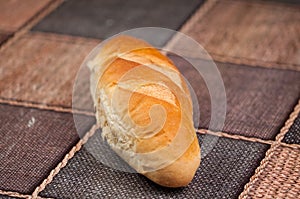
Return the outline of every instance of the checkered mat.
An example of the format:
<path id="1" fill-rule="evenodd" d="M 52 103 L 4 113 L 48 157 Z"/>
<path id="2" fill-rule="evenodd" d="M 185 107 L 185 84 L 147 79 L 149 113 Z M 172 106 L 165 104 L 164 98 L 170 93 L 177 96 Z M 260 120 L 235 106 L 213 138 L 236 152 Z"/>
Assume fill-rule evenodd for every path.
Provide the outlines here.
<path id="1" fill-rule="evenodd" d="M 0 129 L 0 198 L 209 198 L 288 198 L 292 199 L 299 198 L 300 192 L 300 6 L 297 1 L 191 0 L 187 1 L 175 0 L 154 1 L 150 0 L 141 1 L 103 0 L 0 0 Z M 82 122 L 79 131 L 84 136 L 80 138 L 74 124 L 72 110 L 72 90 L 77 72 L 84 58 L 100 41 L 124 30 L 144 26 L 155 26 L 178 30 L 190 36 L 204 46 L 214 60 L 219 70 L 225 86 L 227 99 L 227 112 L 224 128 L 208 131 L 211 113 L 211 101 L 203 79 L 199 78 L 185 60 L 174 55 L 169 55 L 179 69 L 195 90 L 201 112 L 199 123 L 196 122 L 199 142 L 205 152 L 206 146 L 215 145 L 203 159 L 194 179 L 186 188 L 172 189 L 160 187 L 139 174 L 122 172 L 108 167 L 96 160 L 86 147 L 100 134 L 95 127 L 95 120 L 91 107 L 84 107 L 89 98 L 81 99 L 83 109 L 74 113 Z M 199 62 L 203 61 L 190 51 L 189 57 Z M 203 142 L 205 136 L 211 138 L 217 143 Z M 80 89 L 89 96 L 87 86 Z"/>

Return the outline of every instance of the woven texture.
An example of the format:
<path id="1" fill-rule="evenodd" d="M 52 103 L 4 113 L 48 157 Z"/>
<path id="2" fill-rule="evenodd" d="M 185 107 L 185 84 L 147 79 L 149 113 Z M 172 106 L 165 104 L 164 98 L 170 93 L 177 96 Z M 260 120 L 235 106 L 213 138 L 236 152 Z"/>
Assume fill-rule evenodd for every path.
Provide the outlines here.
<path id="1" fill-rule="evenodd" d="M 289 130 L 284 137 L 283 142 L 290 144 L 300 144 L 300 115 L 298 115 L 298 116 Z"/>
<path id="2" fill-rule="evenodd" d="M 62 158 L 78 140 L 78 136 L 74 124 L 72 114 L 61 113 L 57 113 L 49 111 L 44 111 L 21 107 L 15 107 L 7 105 L 0 105 L 0 169 L 0 189 L 3 190 L 15 191 L 28 194 L 32 192 L 35 187 L 45 178 L 50 171 Z M 92 118 L 85 117 L 81 116 L 83 122 L 78 131 L 86 131 L 94 121 Z"/>
<path id="3" fill-rule="evenodd" d="M 219 70 L 224 83 L 227 101 L 227 111 L 225 123 L 223 129 L 212 129 L 219 131 L 224 131 L 229 133 L 265 139 L 274 139 L 279 130 L 288 117 L 298 100 L 300 91 L 300 73 L 292 71 L 262 68 L 256 67 L 250 67 L 242 65 L 226 64 L 216 62 L 217 66 Z M 199 126 L 202 128 L 208 128 L 211 120 L 211 104 L 209 92 L 203 79 L 199 73 L 184 59 L 177 56 L 170 56 L 181 72 L 193 87 L 198 99 L 200 110 L 200 119 Z M 199 66 L 207 64 L 207 61 L 193 59 Z M 206 80 L 216 81 L 214 74 L 205 76 Z"/>
<path id="4" fill-rule="evenodd" d="M 138 174 L 131 174 L 115 170 L 105 166 L 94 158 L 85 148 L 78 152 L 65 168 L 55 177 L 53 182 L 47 186 L 45 190 L 40 195 L 46 197 L 71 198 L 236 198 L 243 189 L 243 186 L 248 180 L 258 165 L 268 147 L 262 144 L 239 141 L 223 138 L 219 138 L 216 145 L 210 153 L 203 159 L 194 179 L 188 187 L 177 189 L 170 189 L 161 187 L 155 184 Z M 207 153 L 204 149 L 214 142 L 200 143 L 202 146 L 202 153 Z M 203 140 L 203 136 L 199 136 L 199 140 Z M 92 136 L 89 142 L 95 138 Z"/>
<path id="5" fill-rule="evenodd" d="M 108 1 L 104 0 L 91 0 L 87 2 L 84 0 L 74 0 L 65 2 L 62 6 L 39 23 L 34 29 L 39 31 L 54 32 L 73 35 L 78 35 L 103 39 L 118 33 L 132 28 L 153 26 L 174 29 L 178 29 L 195 9 L 204 1 L 201 0 L 188 0 L 190 1 L 172 0 L 157 1 L 147 0 L 142 1 L 136 0 L 127 1 L 117 0 Z M 156 39 L 159 39 L 163 42 L 171 35 L 157 35 Z"/>
<path id="6" fill-rule="evenodd" d="M 277 198 L 292 199 L 299 198 L 300 190 L 300 149 L 294 149 L 287 147 L 281 147 L 276 148 L 272 156 L 267 163 L 266 167 L 262 170 L 260 174 L 256 180 L 254 184 L 251 184 L 248 194 L 245 198 Z"/>
<path id="7" fill-rule="evenodd" d="M 98 41 L 94 40 L 49 34 L 29 34 L 22 37 L 0 54 L 7 59 L 0 59 L 1 70 L 0 75 L 0 96 L 3 98 L 15 99 L 25 101 L 29 101 L 43 104 L 58 105 L 65 107 L 71 107 L 72 103 L 72 93 L 74 81 L 78 70 L 84 58 L 92 48 L 98 44 Z M 84 94 L 81 99 L 82 109 L 91 109 L 91 107 L 84 107 L 92 103 L 86 103 L 90 98 L 90 94 Z M 89 93 L 88 84 L 82 84 L 80 90 L 85 93 Z M 86 67 L 84 68 L 88 71 Z"/>
<path id="8" fill-rule="evenodd" d="M 300 19 L 300 6 L 271 2 L 266 3 L 259 1 L 220 1 L 203 16 L 199 18 L 195 17 L 193 22 L 183 31 L 201 43 L 212 55 L 218 55 L 234 58 L 229 60 L 241 63 L 241 59 L 252 60 L 258 60 L 264 62 L 288 64 L 290 68 L 299 70 L 300 61 L 298 49 L 300 45 L 299 33 L 300 29 L 299 23 Z"/>
<path id="9" fill-rule="evenodd" d="M 205 0 L 166 0 L 162 1 L 144 0 L 88 0 L 0 0 L 0 198 L 71 198 L 189 198 L 228 199 L 232 198 L 249 199 L 263 198 L 294 199 L 300 197 L 300 102 L 300 61 L 299 57 L 300 47 L 300 4 L 294 0 Z M 205 47 L 216 62 L 224 83 L 227 100 L 227 109 L 224 128 L 209 126 L 211 119 L 211 102 L 209 93 L 202 78 L 198 74 L 186 61 L 175 56 L 171 57 L 192 86 L 200 105 L 200 122 L 194 118 L 201 147 L 202 162 L 192 182 L 185 188 L 171 189 L 161 187 L 139 174 L 123 172 L 112 167 L 124 170 L 133 170 L 101 139 L 101 132 L 95 123 L 93 108 L 89 87 L 90 72 L 87 67 L 79 68 L 85 57 L 100 41 L 121 31 L 144 26 L 155 26 L 177 30 L 186 33 Z M 172 47 L 178 37 L 174 36 L 170 42 L 171 34 L 158 34 L 148 31 L 142 34 L 135 32 L 136 37 L 151 38 L 150 43 L 160 46 Z M 202 54 L 198 55 L 194 49 L 184 54 L 189 60 L 194 59 L 202 69 L 207 69 L 208 58 Z M 217 95 L 221 93 L 216 83 L 216 74 L 206 74 L 205 78 L 211 80 Z M 218 101 L 216 110 L 216 123 L 220 120 L 223 101 Z M 184 51 L 188 47 L 180 42 L 173 46 Z"/>
<path id="10" fill-rule="evenodd" d="M 22 26 L 29 20 L 38 12 L 42 9 L 48 4 L 49 4 L 51 0 L 38 0 L 40 1 L 32 0 L 25 0 L 27 1 L 19 0 L 0 0 L 0 30 L 13 31 L 17 30 L 18 29 Z"/>

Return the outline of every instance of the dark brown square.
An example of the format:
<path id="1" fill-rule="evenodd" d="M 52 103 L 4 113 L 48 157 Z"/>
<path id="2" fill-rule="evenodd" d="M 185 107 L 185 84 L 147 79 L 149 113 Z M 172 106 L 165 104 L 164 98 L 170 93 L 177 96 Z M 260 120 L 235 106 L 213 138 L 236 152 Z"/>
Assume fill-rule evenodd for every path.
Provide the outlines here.
<path id="1" fill-rule="evenodd" d="M 38 110 L 29 108 L 9 106 L 10 105 L 0 105 L 0 169 L 0 190 L 14 191 L 27 194 L 30 194 L 39 183 L 46 178 L 49 173 L 61 160 L 74 144 L 78 141 L 79 137 L 74 124 L 72 114 Z M 86 132 L 90 127 L 94 121 L 93 117 L 80 116 L 84 122 L 80 125 L 79 132 Z"/>
<path id="2" fill-rule="evenodd" d="M 294 122 L 288 131 L 285 135 L 283 141 L 284 142 L 290 144 L 299 144 L 300 146 L 300 113 L 297 118 L 296 118 Z"/>
<path id="3" fill-rule="evenodd" d="M 46 188 L 40 195 L 44 197 L 73 198 L 201 198 L 205 199 L 218 198 L 237 198 L 242 191 L 244 186 L 253 174 L 268 147 L 267 145 L 224 138 L 220 138 L 208 135 L 204 136 L 199 136 L 202 152 L 207 154 L 202 160 L 201 165 L 196 174 L 193 180 L 187 187 L 174 189 L 166 188 L 159 186 L 148 180 L 141 175 L 134 173 L 128 173 L 119 171 L 106 166 L 93 156 L 86 147 L 80 150 L 60 172 Z M 101 134 L 96 134 L 87 142 L 90 144 L 97 135 L 101 138 Z M 212 151 L 207 150 L 212 146 Z"/>
<path id="4" fill-rule="evenodd" d="M 298 101 L 300 90 L 300 73 L 294 71 L 253 67 L 242 65 L 237 65 L 217 62 L 217 67 L 224 83 L 227 101 L 227 107 L 225 123 L 223 128 L 219 129 L 214 126 L 210 126 L 210 130 L 223 131 L 234 134 L 265 139 L 274 139 L 276 135 L 286 120 Z M 204 78 L 213 82 L 216 81 L 214 73 L 209 73 L 203 78 L 193 67 L 187 60 L 194 60 L 201 69 L 209 63 L 206 60 L 184 59 L 177 56 L 171 56 L 171 58 L 188 81 L 192 86 L 197 96 L 200 108 L 200 119 L 199 128 L 208 128 L 211 121 L 211 100 Z M 220 107 L 217 106 L 215 119 L 217 122 L 221 118 L 218 112 Z M 195 123 L 197 127 L 198 122 Z"/>
<path id="5" fill-rule="evenodd" d="M 33 30 L 66 34 L 105 39 L 122 31 L 134 28 L 145 27 L 159 27 L 168 28 L 176 30 L 184 23 L 193 12 L 204 0 L 190 0 L 186 1 L 176 0 L 166 0 L 162 1 L 152 0 L 132 0 L 128 1 L 116 0 L 112 0 L 108 1 L 104 0 L 89 0 L 88 2 L 84 0 L 73 0 L 65 2 L 56 10 L 34 27 Z M 160 38 L 164 42 L 171 35 L 156 35 L 156 39 Z"/>

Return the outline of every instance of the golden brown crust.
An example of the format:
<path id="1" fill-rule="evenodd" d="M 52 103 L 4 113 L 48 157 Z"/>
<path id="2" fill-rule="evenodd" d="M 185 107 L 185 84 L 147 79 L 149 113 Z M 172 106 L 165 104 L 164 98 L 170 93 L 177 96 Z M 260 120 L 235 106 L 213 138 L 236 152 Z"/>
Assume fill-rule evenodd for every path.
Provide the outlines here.
<path id="1" fill-rule="evenodd" d="M 186 152 L 177 160 L 172 164 L 166 167 L 153 172 L 151 172 L 144 174 L 145 176 L 158 184 L 162 186 L 175 188 L 176 187 L 182 187 L 186 186 L 191 182 L 200 163 L 200 149 L 197 138 L 196 136 L 192 144 Z"/>
<path id="2" fill-rule="evenodd" d="M 96 59 L 102 59 L 101 66 L 92 66 L 92 74 L 94 78 L 91 83 L 96 85 L 95 99 L 99 99 L 101 104 L 101 98 L 98 91 L 103 90 L 109 99 L 113 98 L 113 94 L 119 87 L 120 82 L 126 83 L 124 89 L 132 89 L 128 105 L 128 112 L 135 125 L 146 126 L 151 122 L 159 120 L 162 116 L 155 114 L 150 116 L 151 107 L 158 104 L 164 107 L 166 118 L 162 127 L 154 136 L 137 138 L 134 140 L 135 146 L 133 150 L 137 153 L 146 153 L 158 151 L 163 148 L 174 144 L 177 135 L 181 132 L 182 143 L 189 143 L 189 146 L 181 146 L 180 142 L 175 144 L 178 150 L 183 150 L 178 157 L 162 168 L 155 169 L 152 171 L 143 172 L 144 175 L 158 184 L 169 187 L 177 187 L 186 186 L 192 179 L 200 163 L 200 150 L 197 137 L 194 131 L 192 119 L 192 106 L 189 92 L 186 85 L 177 69 L 170 60 L 148 44 L 140 40 L 125 36 L 121 36 L 106 43 Z M 154 79 L 155 83 L 144 82 L 147 78 Z M 132 78 L 134 84 L 137 88 L 128 84 Z M 182 91 L 187 98 L 178 97 Z M 119 97 L 118 101 L 126 100 Z M 97 109 L 101 105 L 96 103 Z M 144 83 L 135 84 L 140 81 Z M 163 82 L 163 84 L 158 84 L 158 82 Z M 101 118 L 101 114 L 96 118 Z M 135 165 L 130 165 L 136 169 Z M 127 74 L 128 79 L 124 78 Z"/>

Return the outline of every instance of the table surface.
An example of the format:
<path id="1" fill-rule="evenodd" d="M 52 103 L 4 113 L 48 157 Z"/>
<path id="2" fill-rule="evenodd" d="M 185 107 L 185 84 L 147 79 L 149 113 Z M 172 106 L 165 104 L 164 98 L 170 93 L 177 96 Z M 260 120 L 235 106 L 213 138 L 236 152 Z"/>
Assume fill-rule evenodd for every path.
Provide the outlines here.
<path id="1" fill-rule="evenodd" d="M 151 1 L 93 0 L 89 1 L 81 0 L 0 0 L 0 137 L 0 198 L 191 198 L 298 198 L 300 194 L 300 7 L 297 1 L 195 0 L 183 1 L 179 0 Z M 193 180 L 186 188 L 173 189 L 160 187 L 139 174 L 120 171 L 105 165 L 90 153 L 89 147 L 102 133 L 94 128 L 95 120 L 92 107 L 88 105 L 91 101 L 87 84 L 79 85 L 79 90 L 86 95 L 78 100 L 78 107 L 72 107 L 72 90 L 78 71 L 85 75 L 85 71 L 80 66 L 84 59 L 93 48 L 108 37 L 128 29 L 147 26 L 162 27 L 179 31 L 191 37 L 202 45 L 213 59 L 222 78 L 226 92 L 227 104 L 226 116 L 223 128 L 211 130 L 209 126 L 212 114 L 210 96 L 204 81 L 194 70 L 186 60 L 176 56 L 168 55 L 193 88 L 199 103 L 200 119 L 195 121 L 197 135 L 202 149 L 202 154 L 206 154 Z M 200 63 L 204 62 L 193 51 L 186 56 Z M 79 118 L 82 124 L 76 129 L 73 117 Z"/>

